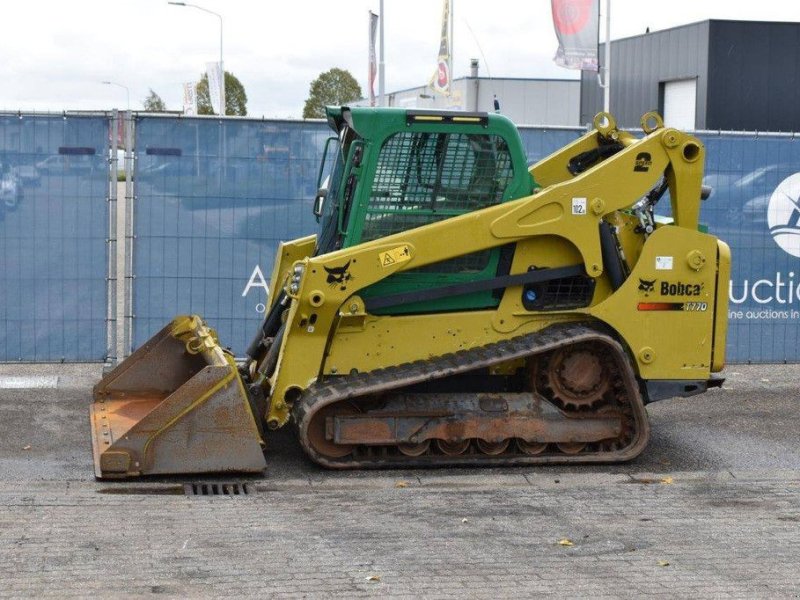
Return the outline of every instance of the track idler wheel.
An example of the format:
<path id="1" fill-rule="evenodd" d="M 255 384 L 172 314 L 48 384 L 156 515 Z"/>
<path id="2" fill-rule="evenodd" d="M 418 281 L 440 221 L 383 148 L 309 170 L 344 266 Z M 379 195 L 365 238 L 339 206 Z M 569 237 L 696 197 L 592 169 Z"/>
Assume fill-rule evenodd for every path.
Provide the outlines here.
<path id="1" fill-rule="evenodd" d="M 491 456 L 496 456 L 504 453 L 509 447 L 511 440 L 507 439 L 499 442 L 490 442 L 479 438 L 476 442 L 478 449 L 484 454 Z"/>
<path id="2" fill-rule="evenodd" d="M 457 456 L 465 453 L 469 447 L 470 443 L 469 439 L 464 440 L 448 441 L 437 438 L 436 443 L 437 448 L 444 454 L 448 456 Z"/>
<path id="3" fill-rule="evenodd" d="M 419 457 L 428 452 L 430 448 L 430 440 L 426 440 L 417 444 L 407 443 L 402 443 L 397 446 L 398 450 L 403 454 L 410 457 Z"/>
<path id="4" fill-rule="evenodd" d="M 360 411 L 351 404 L 332 404 L 332 405 L 322 408 L 314 417 L 309 425 L 307 434 L 309 443 L 319 454 L 329 458 L 337 459 L 345 457 L 351 454 L 355 448 L 355 445 L 343 444 L 337 444 L 332 440 L 328 438 L 327 431 L 327 420 L 337 415 L 351 415 L 356 414 Z"/>
<path id="5" fill-rule="evenodd" d="M 565 442 L 556 444 L 559 450 L 563 453 L 569 455 L 577 455 L 585 448 L 587 444 L 582 442 Z"/>
<path id="6" fill-rule="evenodd" d="M 547 443 L 541 442 L 529 442 L 519 438 L 516 441 L 517 448 L 523 453 L 527 455 L 537 455 L 543 453 L 547 447 Z"/>

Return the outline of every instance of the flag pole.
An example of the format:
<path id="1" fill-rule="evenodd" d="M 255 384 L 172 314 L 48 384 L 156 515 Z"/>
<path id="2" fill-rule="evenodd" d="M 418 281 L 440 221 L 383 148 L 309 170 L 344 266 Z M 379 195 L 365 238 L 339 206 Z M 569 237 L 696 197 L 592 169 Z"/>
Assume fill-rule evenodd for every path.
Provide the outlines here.
<path id="1" fill-rule="evenodd" d="M 368 68 L 367 79 L 369 106 L 373 107 L 376 105 L 375 82 L 375 78 L 377 75 L 377 59 L 375 49 L 375 22 L 379 17 L 369 9 L 367 22 L 368 26 Z"/>
<path id="2" fill-rule="evenodd" d="M 380 0 L 379 9 L 380 13 L 379 18 L 379 33 L 380 37 L 379 52 L 379 67 L 378 71 L 379 81 L 379 106 L 385 106 L 385 66 L 384 43 L 384 23 L 385 19 L 384 0 Z"/>
<path id="3" fill-rule="evenodd" d="M 454 75 L 453 70 L 453 56 L 454 40 L 453 36 L 454 26 L 454 0 L 450 0 L 450 8 L 449 12 L 450 22 L 450 33 L 449 40 L 450 46 L 448 54 L 449 54 L 448 67 L 449 76 L 448 87 L 448 94 L 452 96 L 452 87 Z"/>
<path id="4" fill-rule="evenodd" d="M 610 15 L 611 5 L 611 0 L 606 0 L 606 21 L 604 71 L 604 112 L 610 112 L 611 71 L 611 42 L 610 25 L 611 19 Z"/>

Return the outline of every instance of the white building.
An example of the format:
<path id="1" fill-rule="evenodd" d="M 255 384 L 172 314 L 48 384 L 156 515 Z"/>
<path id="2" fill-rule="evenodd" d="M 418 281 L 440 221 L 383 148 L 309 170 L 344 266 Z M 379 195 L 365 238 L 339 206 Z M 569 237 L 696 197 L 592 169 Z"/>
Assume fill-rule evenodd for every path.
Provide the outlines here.
<path id="1" fill-rule="evenodd" d="M 448 97 L 437 93 L 428 85 L 387 93 L 387 105 L 410 108 L 430 108 L 468 111 L 473 112 L 493 112 L 495 97 L 500 105 L 500 112 L 508 117 L 517 125 L 580 126 L 580 80 L 550 79 L 492 78 L 478 76 L 478 61 L 473 58 L 470 76 L 453 80 L 451 93 Z"/>

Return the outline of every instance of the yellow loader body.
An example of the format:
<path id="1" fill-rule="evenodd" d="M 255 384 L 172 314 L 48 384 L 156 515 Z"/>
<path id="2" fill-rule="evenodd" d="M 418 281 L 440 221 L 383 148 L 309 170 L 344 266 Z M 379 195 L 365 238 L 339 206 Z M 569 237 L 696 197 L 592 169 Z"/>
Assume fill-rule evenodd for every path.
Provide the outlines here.
<path id="1" fill-rule="evenodd" d="M 377 109 L 344 109 L 328 112 L 338 136 L 340 162 L 314 204 L 322 223 L 321 234 L 281 244 L 273 271 L 267 315 L 239 368 L 199 317 L 178 317 L 101 381 L 94 390 L 92 425 L 96 476 L 113 479 L 145 474 L 259 471 L 264 468 L 262 423 L 272 430 L 294 421 L 302 447 L 313 460 L 330 468 L 361 468 L 609 462 L 632 459 L 646 446 L 649 430 L 645 404 L 662 398 L 693 395 L 722 384 L 713 374 L 723 369 L 730 254 L 727 244 L 698 229 L 705 148 L 695 137 L 663 126 L 657 114 L 643 116 L 644 138 L 617 129 L 611 115 L 598 115 L 589 133 L 527 169 L 516 129 L 502 116 Z M 655 218 L 653 207 L 668 190 L 672 219 Z"/>

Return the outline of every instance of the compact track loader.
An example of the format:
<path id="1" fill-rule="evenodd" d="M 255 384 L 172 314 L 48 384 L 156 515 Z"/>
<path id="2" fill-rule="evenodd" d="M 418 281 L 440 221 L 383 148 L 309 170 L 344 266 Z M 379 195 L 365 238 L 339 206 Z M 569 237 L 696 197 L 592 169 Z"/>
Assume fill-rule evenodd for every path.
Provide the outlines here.
<path id="1" fill-rule="evenodd" d="M 645 404 L 662 398 L 692 395 L 722 383 L 714 374 L 723 369 L 730 256 L 728 246 L 699 228 L 705 148 L 696 138 L 665 126 L 652 112 L 642 117 L 643 138 L 618 129 L 611 114 L 598 114 L 591 131 L 529 168 L 517 129 L 503 115 L 344 107 L 326 111 L 335 136 L 328 139 L 313 208 L 321 226 L 318 234 L 281 244 L 272 273 L 267 315 L 241 363 L 221 347 L 214 332 L 197 316 L 179 316 L 96 385 L 91 413 L 96 476 L 104 479 L 156 474 L 263 470 L 268 431 L 292 423 L 309 458 L 331 468 L 612 462 L 633 459 L 643 450 L 650 434 Z M 658 217 L 653 208 L 668 191 L 671 217 Z"/>

